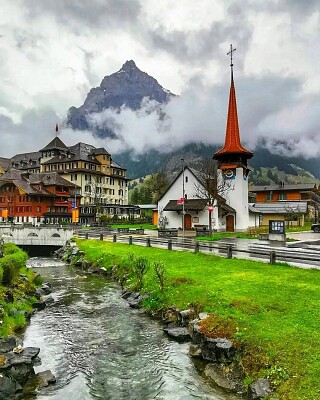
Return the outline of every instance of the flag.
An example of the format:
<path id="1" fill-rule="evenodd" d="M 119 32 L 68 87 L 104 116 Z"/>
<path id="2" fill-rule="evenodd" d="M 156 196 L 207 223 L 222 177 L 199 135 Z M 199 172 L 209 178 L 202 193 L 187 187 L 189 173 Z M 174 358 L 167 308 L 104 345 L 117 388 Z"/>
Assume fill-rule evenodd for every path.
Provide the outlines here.
<path id="1" fill-rule="evenodd" d="M 180 205 L 184 203 L 185 199 L 186 198 L 181 197 L 183 198 L 181 198 L 177 200 L 177 204 Z"/>

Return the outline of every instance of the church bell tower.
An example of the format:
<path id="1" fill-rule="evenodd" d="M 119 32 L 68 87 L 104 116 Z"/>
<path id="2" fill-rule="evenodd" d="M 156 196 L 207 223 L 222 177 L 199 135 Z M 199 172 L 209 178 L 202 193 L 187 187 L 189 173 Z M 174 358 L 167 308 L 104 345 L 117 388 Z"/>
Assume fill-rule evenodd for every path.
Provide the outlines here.
<path id="1" fill-rule="evenodd" d="M 246 230 L 249 225 L 248 194 L 248 183 L 247 178 L 250 170 L 247 164 L 248 160 L 253 156 L 253 153 L 243 147 L 240 140 L 240 135 L 237 111 L 236 97 L 233 73 L 233 53 L 235 50 L 231 44 L 229 53 L 231 60 L 231 84 L 230 89 L 227 122 L 224 147 L 215 153 L 213 158 L 218 161 L 218 170 L 228 189 L 224 196 L 228 204 L 236 210 L 236 215 L 234 223 L 234 230 Z"/>

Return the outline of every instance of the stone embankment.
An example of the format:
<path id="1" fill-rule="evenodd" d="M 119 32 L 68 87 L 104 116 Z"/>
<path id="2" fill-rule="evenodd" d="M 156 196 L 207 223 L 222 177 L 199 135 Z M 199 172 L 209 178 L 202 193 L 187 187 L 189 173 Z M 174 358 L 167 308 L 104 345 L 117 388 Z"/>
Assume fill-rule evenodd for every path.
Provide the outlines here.
<path id="1" fill-rule="evenodd" d="M 39 356 L 40 349 L 36 347 L 23 347 L 23 343 L 20 338 L 13 336 L 0 339 L 0 400 L 7 400 L 20 398 L 22 394 L 33 394 L 39 388 L 55 383 L 56 380 L 53 374 L 48 370 L 36 374 L 34 370 L 34 366 L 42 365 Z M 33 303 L 34 312 L 44 309 L 48 301 L 51 301 L 51 288 L 50 284 L 46 283 L 39 288 L 34 293 L 38 300 Z"/>
<path id="2" fill-rule="evenodd" d="M 176 307 L 172 306 L 164 310 L 160 310 L 151 316 L 162 321 L 164 331 L 173 339 L 181 342 L 190 341 L 189 356 L 201 359 L 207 362 L 204 372 L 207 377 L 213 381 L 217 385 L 228 391 L 236 393 L 248 400 L 269 399 L 272 392 L 268 379 L 258 379 L 246 387 L 243 383 L 244 379 L 243 372 L 240 366 L 239 360 L 242 356 L 237 353 L 237 348 L 232 342 L 226 338 L 212 338 L 206 335 L 202 330 L 202 322 L 210 316 L 206 313 L 197 313 L 192 307 L 187 310 L 180 310 Z M 114 266 L 109 270 L 102 268 L 98 265 L 94 265 L 85 259 L 85 254 L 73 243 L 67 243 L 66 247 L 60 249 L 56 252 L 56 256 L 73 265 L 81 269 L 81 274 L 77 275 L 76 279 L 83 279 L 86 274 L 101 274 L 117 280 L 122 288 L 122 297 L 127 300 L 130 307 L 135 308 L 141 308 L 143 300 L 149 298 L 148 294 L 141 294 L 138 292 L 133 292 L 123 288 L 125 279 L 119 278 L 118 267 Z M 277 400 L 275 397 L 271 400 Z"/>

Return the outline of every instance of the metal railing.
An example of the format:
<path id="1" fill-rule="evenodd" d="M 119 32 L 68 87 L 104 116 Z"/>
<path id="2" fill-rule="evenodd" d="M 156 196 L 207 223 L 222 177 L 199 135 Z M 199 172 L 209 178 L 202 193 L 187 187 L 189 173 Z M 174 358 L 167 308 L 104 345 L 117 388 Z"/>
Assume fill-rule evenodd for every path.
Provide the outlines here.
<path id="1" fill-rule="evenodd" d="M 127 232 L 120 232 L 116 229 L 96 228 L 97 229 L 75 231 L 75 236 L 80 238 L 102 240 L 123 243 L 141 245 L 148 247 L 154 247 L 163 248 L 169 250 L 182 250 L 199 253 L 213 254 L 226 257 L 230 259 L 234 257 L 263 261 L 267 261 L 271 264 L 278 262 L 284 262 L 316 267 L 320 267 L 320 246 L 318 251 L 313 249 L 293 248 L 277 248 L 261 245 L 255 243 L 244 246 L 236 243 L 204 241 L 198 241 L 191 238 L 184 238 L 180 237 L 172 238 L 161 238 L 145 235 L 130 228 Z"/>

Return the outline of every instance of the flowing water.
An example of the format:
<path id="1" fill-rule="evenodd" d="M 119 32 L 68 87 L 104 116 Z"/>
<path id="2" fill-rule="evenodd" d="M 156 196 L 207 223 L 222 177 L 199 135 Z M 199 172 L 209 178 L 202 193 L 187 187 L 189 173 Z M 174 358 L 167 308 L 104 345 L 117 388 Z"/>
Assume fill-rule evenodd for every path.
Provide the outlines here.
<path id="1" fill-rule="evenodd" d="M 188 353 L 188 344 L 181 344 L 169 339 L 163 332 L 160 324 L 144 315 L 141 311 L 131 309 L 121 295 L 118 287 L 102 277 L 92 276 L 82 280 L 75 279 L 76 272 L 55 259 L 34 258 L 29 260 L 29 265 L 47 281 L 52 283 L 54 301 L 43 311 L 37 313 L 33 316 L 25 334 L 24 345 L 41 347 L 40 356 L 43 364 L 35 368 L 36 372 L 50 369 L 57 378 L 57 383 L 47 388 L 41 389 L 35 398 L 41 400 L 47 399 L 56 400 L 87 400 L 94 399 L 117 400 L 124 399 L 141 400 L 145 399 L 172 400 L 200 399 L 205 400 L 235 400 L 236 397 L 210 385 L 201 375 Z"/>

